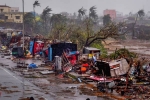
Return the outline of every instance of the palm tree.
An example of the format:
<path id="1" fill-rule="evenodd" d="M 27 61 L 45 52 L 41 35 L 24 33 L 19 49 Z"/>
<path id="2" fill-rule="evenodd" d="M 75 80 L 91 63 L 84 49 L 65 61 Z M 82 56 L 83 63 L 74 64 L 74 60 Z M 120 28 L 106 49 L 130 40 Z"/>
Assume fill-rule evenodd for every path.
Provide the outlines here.
<path id="1" fill-rule="evenodd" d="M 61 36 L 64 30 L 66 30 L 66 25 L 68 20 L 67 20 L 66 16 L 64 16 L 61 14 L 53 14 L 51 18 L 51 26 L 53 31 L 55 31 L 54 34 L 55 32 L 54 37 L 55 38 L 56 38 L 60 40 L 61 38 Z"/>
<path id="2" fill-rule="evenodd" d="M 93 20 L 94 21 L 96 21 L 98 17 L 98 16 L 96 12 L 96 8 L 97 7 L 93 6 L 89 9 L 89 18 Z"/>
<path id="3" fill-rule="evenodd" d="M 43 11 L 42 14 L 42 18 L 44 21 L 44 26 L 46 31 L 47 29 L 46 30 L 47 23 L 47 18 L 49 18 L 49 15 L 52 10 L 51 7 L 50 9 L 48 5 Z"/>
<path id="4" fill-rule="evenodd" d="M 78 16 L 80 19 L 81 21 L 81 18 L 85 15 L 86 11 L 86 9 L 84 9 L 83 7 L 79 9 L 78 12 Z"/>
<path id="5" fill-rule="evenodd" d="M 144 10 L 139 10 L 137 13 L 136 17 L 135 22 L 133 25 L 133 29 L 132 38 L 134 38 L 135 34 L 135 30 L 134 29 L 137 22 L 137 19 L 140 17 L 144 16 L 145 14 Z"/>
<path id="6" fill-rule="evenodd" d="M 36 6 L 40 6 L 40 2 L 39 4 L 38 0 L 36 0 L 33 5 L 34 16 L 35 18 L 35 8 Z"/>
<path id="7" fill-rule="evenodd" d="M 42 14 L 44 17 L 48 16 L 52 10 L 51 7 L 50 9 L 48 5 L 43 11 Z"/>
<path id="8" fill-rule="evenodd" d="M 35 28 L 36 30 L 36 25 L 35 12 L 35 8 L 36 6 L 40 6 L 40 2 L 39 4 L 38 0 L 36 0 L 33 5 L 34 17 Z"/>
<path id="9" fill-rule="evenodd" d="M 103 24 L 104 26 L 108 25 L 111 21 L 111 18 L 109 14 L 105 15 L 104 14 L 103 20 Z"/>

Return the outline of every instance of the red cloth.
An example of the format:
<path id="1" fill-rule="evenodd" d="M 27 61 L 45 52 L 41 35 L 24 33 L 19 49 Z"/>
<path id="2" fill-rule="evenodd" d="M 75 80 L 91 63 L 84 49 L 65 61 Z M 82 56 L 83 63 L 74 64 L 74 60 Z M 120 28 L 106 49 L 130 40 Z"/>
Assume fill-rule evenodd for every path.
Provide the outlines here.
<path id="1" fill-rule="evenodd" d="M 87 67 L 85 68 L 89 67 L 88 63 L 84 63 L 83 65 L 82 63 L 82 67 Z"/>
<path id="2" fill-rule="evenodd" d="M 73 56 L 69 56 L 68 59 L 72 65 L 76 64 L 76 55 L 71 55 Z"/>
<path id="3" fill-rule="evenodd" d="M 43 49 L 44 45 L 44 43 L 40 43 L 36 42 L 34 44 L 34 54 L 39 52 Z"/>
<path id="4" fill-rule="evenodd" d="M 48 56 L 48 49 L 45 51 L 47 56 Z"/>

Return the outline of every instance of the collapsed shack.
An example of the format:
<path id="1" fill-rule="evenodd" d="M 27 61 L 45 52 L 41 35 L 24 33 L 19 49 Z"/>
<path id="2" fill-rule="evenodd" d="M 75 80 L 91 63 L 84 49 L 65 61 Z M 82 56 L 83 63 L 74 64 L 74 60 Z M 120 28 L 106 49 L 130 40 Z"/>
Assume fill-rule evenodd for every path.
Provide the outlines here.
<path id="1" fill-rule="evenodd" d="M 127 61 L 125 60 L 127 59 L 117 59 L 119 60 L 111 61 L 109 64 L 111 70 L 110 71 L 112 77 L 117 77 L 118 76 L 127 74 L 128 70 L 130 69 L 130 67 Z"/>
<path id="2" fill-rule="evenodd" d="M 0 32 L 0 36 L 2 45 L 6 46 L 10 46 L 11 43 L 15 43 L 20 41 L 21 39 L 21 30 L 14 30 L 16 31 L 12 30 L 5 30 L 7 31 Z"/>
<path id="3" fill-rule="evenodd" d="M 48 47 L 49 52 L 49 56 L 48 57 L 50 61 L 54 60 L 55 56 L 61 56 L 65 51 L 66 53 L 72 51 L 77 51 L 77 44 L 69 43 L 54 43 L 56 44 L 51 44 L 49 48 Z"/>
<path id="4" fill-rule="evenodd" d="M 91 75 L 78 75 L 72 73 L 71 71 L 71 74 L 75 75 L 71 77 L 77 78 L 76 79 L 77 81 L 86 83 L 86 85 L 80 87 L 81 89 L 82 92 L 86 94 L 88 93 L 83 91 L 82 91 L 83 89 L 90 86 L 90 87 L 92 86 L 92 93 L 88 94 L 91 95 L 101 96 L 106 95 L 110 97 L 112 97 L 119 100 L 124 100 L 125 98 L 130 99 L 138 99 L 142 98 L 146 99 L 150 97 L 148 96 L 147 96 L 145 91 L 143 90 L 149 89 L 149 87 L 144 85 L 149 85 L 148 76 L 142 76 L 145 74 L 141 74 L 140 76 L 133 75 L 135 76 L 130 75 L 130 73 L 128 73 L 130 69 L 130 66 L 126 60 L 127 59 L 120 59 L 108 63 L 108 62 L 97 61 L 95 66 L 98 67 L 98 71 L 96 72 L 99 74 Z M 121 97 L 114 94 L 113 90 L 114 90 L 121 95 Z M 93 90 L 94 89 L 96 89 L 96 94 Z M 139 96 L 135 95 L 137 94 L 141 94 Z M 93 84 L 93 82 L 95 83 L 96 81 L 96 85 Z"/>

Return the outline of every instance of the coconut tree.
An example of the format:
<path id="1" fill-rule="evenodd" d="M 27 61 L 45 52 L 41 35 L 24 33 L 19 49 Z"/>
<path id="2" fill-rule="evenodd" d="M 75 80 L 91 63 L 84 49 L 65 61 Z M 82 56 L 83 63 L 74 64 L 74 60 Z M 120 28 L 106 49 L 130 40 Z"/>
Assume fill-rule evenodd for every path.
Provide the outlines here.
<path id="1" fill-rule="evenodd" d="M 42 14 L 42 18 L 44 22 L 45 31 L 46 29 L 47 31 L 46 26 L 47 28 L 47 21 L 48 23 L 47 19 L 51 17 L 49 16 L 51 11 L 52 11 L 51 7 L 50 9 L 48 5 L 43 11 Z"/>
<path id="2" fill-rule="evenodd" d="M 96 8 L 97 7 L 93 6 L 89 9 L 89 18 L 93 20 L 95 22 L 98 18 L 98 16 L 96 12 Z"/>
<path id="3" fill-rule="evenodd" d="M 78 12 L 78 16 L 81 22 L 81 18 L 85 15 L 86 12 L 86 9 L 84 9 L 83 7 L 79 9 Z"/>
<path id="4" fill-rule="evenodd" d="M 33 5 L 34 16 L 35 18 L 35 8 L 36 6 L 40 6 L 40 2 L 39 4 L 38 0 L 36 0 Z"/>
<path id="5" fill-rule="evenodd" d="M 132 38 L 134 38 L 135 34 L 135 30 L 134 29 L 137 22 L 137 20 L 139 17 L 143 17 L 145 14 L 144 10 L 139 10 L 136 15 L 135 21 L 133 25 L 133 27 Z"/>
<path id="6" fill-rule="evenodd" d="M 36 25 L 35 12 L 35 7 L 40 6 L 40 2 L 39 4 L 38 0 L 36 0 L 33 4 L 34 17 L 35 27 L 34 25 L 36 31 Z"/>
<path id="7" fill-rule="evenodd" d="M 109 14 L 105 15 L 104 14 L 103 20 L 103 24 L 104 26 L 108 25 L 111 21 L 111 18 Z"/>

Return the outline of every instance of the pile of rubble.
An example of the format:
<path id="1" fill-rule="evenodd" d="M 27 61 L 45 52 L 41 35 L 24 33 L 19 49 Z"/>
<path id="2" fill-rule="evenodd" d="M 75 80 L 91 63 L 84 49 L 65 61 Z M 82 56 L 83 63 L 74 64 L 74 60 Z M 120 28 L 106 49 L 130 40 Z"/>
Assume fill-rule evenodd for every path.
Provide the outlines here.
<path id="1" fill-rule="evenodd" d="M 73 53 L 69 51 L 69 53 L 67 52 L 63 52 L 61 56 L 55 56 L 52 61 L 46 59 L 38 55 L 38 59 L 28 58 L 22 58 L 11 56 L 11 54 L 9 50 L 2 50 L 1 53 L 1 58 L 5 58 L 6 56 L 10 56 L 11 61 L 17 65 L 12 67 L 7 67 L 7 65 L 2 63 L 0 65 L 7 68 L 12 71 L 23 77 L 42 89 L 49 93 L 49 91 L 52 91 L 60 96 L 65 94 L 66 95 L 74 95 L 76 94 L 74 90 L 73 89 L 75 88 L 79 90 L 79 92 L 78 90 L 79 95 L 83 95 L 98 96 L 111 98 L 119 100 L 132 99 L 150 99 L 150 95 L 149 97 L 150 91 L 150 83 L 149 79 L 150 65 L 147 60 L 143 58 L 138 60 L 133 58 L 131 59 L 130 60 L 123 56 L 114 60 L 106 60 L 94 59 L 94 55 L 92 55 L 93 57 L 89 59 L 88 60 L 87 55 L 81 56 L 80 57 L 78 52 Z M 63 88 L 62 89 L 61 84 L 76 84 L 76 87 L 72 86 L 71 88 L 67 87 L 68 88 Z M 75 60 L 72 58 L 76 56 L 79 56 L 78 60 Z"/>

